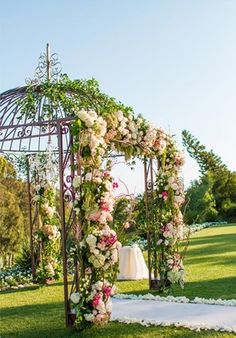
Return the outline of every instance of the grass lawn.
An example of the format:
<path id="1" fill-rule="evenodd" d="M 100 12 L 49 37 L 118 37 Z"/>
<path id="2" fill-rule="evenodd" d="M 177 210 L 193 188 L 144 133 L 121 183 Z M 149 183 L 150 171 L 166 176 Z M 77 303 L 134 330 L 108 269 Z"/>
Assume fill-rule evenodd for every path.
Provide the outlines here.
<path id="1" fill-rule="evenodd" d="M 40 338 L 95 337 L 147 337 L 159 337 L 168 338 L 177 337 L 181 338 L 196 337 L 235 337 L 235 334 L 223 333 L 219 333 L 212 331 L 207 331 L 195 332 L 185 329 L 170 327 L 143 327 L 137 324 L 131 324 L 127 325 L 114 322 L 109 323 L 105 328 L 94 328 L 81 333 L 78 333 L 72 330 L 66 330 L 64 326 L 63 289 L 62 283 L 55 284 L 40 288 L 36 286 L 26 289 L 22 289 L 15 291 L 8 291 L 0 293 L 1 315 L 0 337 L 5 338 Z M 187 272 L 187 282 L 184 290 L 175 287 L 171 293 L 176 296 L 184 295 L 190 298 L 197 296 L 207 298 L 221 298 L 225 299 L 236 298 L 236 225 L 230 225 L 218 226 L 213 228 L 209 228 L 196 233 L 192 236 L 185 264 Z M 117 283 L 120 292 L 131 293 L 143 293 L 148 292 L 147 285 L 147 281 L 123 281 Z"/>

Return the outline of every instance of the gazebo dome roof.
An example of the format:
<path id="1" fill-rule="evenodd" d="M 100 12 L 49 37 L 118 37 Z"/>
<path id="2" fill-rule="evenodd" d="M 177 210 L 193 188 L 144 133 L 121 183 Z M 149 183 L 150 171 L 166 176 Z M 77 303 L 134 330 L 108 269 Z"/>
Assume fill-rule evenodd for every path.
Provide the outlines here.
<path id="1" fill-rule="evenodd" d="M 27 95 L 28 86 L 15 88 L 4 92 L 0 94 L 0 152 L 36 152 L 45 151 L 47 147 L 48 139 L 55 145 L 57 144 L 56 136 L 57 132 L 56 127 L 56 123 L 66 118 L 64 111 L 58 108 L 53 111 L 53 117 L 48 118 L 45 112 L 45 108 L 48 104 L 48 98 L 43 95 L 41 89 L 41 84 L 33 86 L 33 91 L 37 98 L 37 105 L 35 113 L 33 116 L 24 113 L 25 109 L 24 104 L 24 100 Z"/>

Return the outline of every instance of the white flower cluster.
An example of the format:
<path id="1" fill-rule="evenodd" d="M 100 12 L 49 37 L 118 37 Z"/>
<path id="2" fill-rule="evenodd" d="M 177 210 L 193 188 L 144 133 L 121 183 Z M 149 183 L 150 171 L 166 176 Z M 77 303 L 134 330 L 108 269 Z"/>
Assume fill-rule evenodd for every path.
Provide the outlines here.
<path id="1" fill-rule="evenodd" d="M 33 282 L 32 275 L 30 270 L 25 271 L 20 268 L 16 266 L 17 267 L 9 268 L 0 271 L 0 291 L 3 291 L 9 289 L 16 289 L 31 285 Z"/>
<path id="2" fill-rule="evenodd" d="M 86 132 L 82 133 L 81 132 L 81 136 L 80 141 L 82 146 L 89 146 L 91 151 L 91 155 L 93 156 L 98 155 L 102 156 L 105 153 L 106 145 L 104 138 L 107 131 L 107 122 L 100 116 L 98 116 L 96 112 L 89 110 L 88 111 L 84 110 L 80 110 L 76 112 L 77 117 L 84 123 L 87 128 Z"/>
<path id="3" fill-rule="evenodd" d="M 58 240 L 56 239 L 60 238 L 60 233 L 57 226 L 56 225 L 46 224 L 42 227 L 42 232 L 47 236 L 49 240 Z"/>
<path id="4" fill-rule="evenodd" d="M 113 316 L 111 321 L 117 321 L 122 323 L 129 324 L 137 323 L 143 326 L 147 327 L 151 325 L 156 326 L 171 326 L 188 328 L 188 329 L 197 331 L 198 332 L 202 330 L 211 330 L 223 332 L 223 331 L 228 332 L 236 333 L 236 326 L 224 326 L 217 325 L 217 326 L 209 324 L 202 323 L 198 324 L 191 323 L 187 321 L 179 322 L 172 321 L 168 320 L 169 321 L 151 320 L 141 320 L 136 318 L 122 317 L 118 317 Z"/>
<path id="5" fill-rule="evenodd" d="M 236 299 L 222 300 L 221 298 L 217 299 L 208 298 L 210 299 L 196 297 L 192 300 L 184 296 L 180 297 L 176 297 L 172 296 L 163 297 L 158 295 L 154 295 L 149 293 L 144 295 L 128 294 L 116 294 L 113 298 L 122 299 L 143 300 L 166 301 L 165 302 L 185 303 L 202 304 L 216 305 L 229 306 L 236 306 Z"/>
<path id="6" fill-rule="evenodd" d="M 206 222 L 199 224 L 191 224 L 189 227 L 190 233 L 192 233 L 202 230 L 206 228 L 217 226 L 225 224 L 227 224 L 227 222 L 222 222 L 223 221 L 219 222 Z"/>
<path id="7" fill-rule="evenodd" d="M 56 258 L 51 256 L 47 256 L 45 259 L 45 265 L 44 267 L 47 274 L 47 277 L 49 277 L 53 278 L 55 275 L 55 271 L 58 267 L 58 262 Z"/>
<path id="8" fill-rule="evenodd" d="M 163 129 L 155 128 L 142 117 L 135 118 L 131 113 L 127 116 L 121 111 L 117 111 L 106 119 L 100 116 L 98 116 L 96 112 L 89 110 L 77 110 L 75 113 L 78 118 L 84 125 L 84 127 L 80 133 L 80 141 L 82 146 L 89 146 L 93 157 L 98 155 L 102 156 L 105 152 L 109 143 L 111 149 L 115 150 L 118 144 L 125 146 L 130 145 L 136 148 L 136 154 L 145 154 L 147 155 L 153 152 L 157 153 L 161 155 L 165 150 L 170 137 Z"/>
<path id="9" fill-rule="evenodd" d="M 102 230 L 96 230 L 92 232 L 94 233 L 89 234 L 85 240 L 85 243 L 83 240 L 80 244 L 82 247 L 87 244 L 89 250 L 88 254 L 89 256 L 88 261 L 97 269 L 101 269 L 106 270 L 108 269 L 118 262 L 118 253 L 121 246 L 120 242 L 117 241 L 117 237 L 115 231 L 110 229 L 108 225 L 105 225 Z"/>
<path id="10" fill-rule="evenodd" d="M 102 322 L 106 322 L 109 320 L 112 310 L 112 303 L 110 297 L 110 296 L 114 295 L 115 291 L 115 288 L 106 280 L 102 281 L 98 281 L 94 284 L 92 286 L 92 291 L 88 298 L 91 301 L 93 309 L 92 312 L 85 314 L 85 320 L 96 323 Z"/>

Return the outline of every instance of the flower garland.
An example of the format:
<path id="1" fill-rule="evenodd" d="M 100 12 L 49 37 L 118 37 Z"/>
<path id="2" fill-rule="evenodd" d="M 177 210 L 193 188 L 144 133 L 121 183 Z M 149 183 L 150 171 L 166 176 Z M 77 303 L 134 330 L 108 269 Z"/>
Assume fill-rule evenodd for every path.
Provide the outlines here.
<path id="1" fill-rule="evenodd" d="M 213 305 L 232 306 L 236 306 L 236 299 L 222 300 L 221 298 L 217 299 L 208 298 L 210 299 L 196 297 L 192 300 L 184 296 L 180 297 L 169 296 L 163 297 L 162 297 L 158 295 L 154 295 L 149 293 L 144 295 L 128 294 L 118 294 L 114 295 L 114 298 L 121 299 L 142 300 L 146 300 L 163 301 L 168 302 L 183 303 L 204 304 Z"/>
<path id="2" fill-rule="evenodd" d="M 115 231 L 110 228 L 113 218 L 112 213 L 115 201 L 113 192 L 117 185 L 113 180 L 110 173 L 112 163 L 104 161 L 104 155 L 112 151 L 125 154 L 126 160 L 135 157 L 151 157 L 158 158 L 160 162 L 160 167 L 156 183 L 156 208 L 161 206 L 163 213 L 155 212 L 162 224 L 153 224 L 152 231 L 158 235 L 159 245 L 164 251 L 163 257 L 159 271 L 161 278 L 164 270 L 164 280 L 168 279 L 170 284 L 175 283 L 183 284 L 183 265 L 181 255 L 178 251 L 178 243 L 183 237 L 184 227 L 182 214 L 179 209 L 184 200 L 183 189 L 179 177 L 181 167 L 183 163 L 183 155 L 177 149 L 172 137 L 160 129 L 155 128 L 141 116 L 135 117 L 130 113 L 119 111 L 98 115 L 94 110 L 74 110 L 76 119 L 72 127 L 76 152 L 78 160 L 77 174 L 72 181 L 76 196 L 74 204 L 74 210 L 77 216 L 77 224 L 74 229 L 74 236 L 76 243 L 75 253 L 79 262 L 80 288 L 70 295 L 71 308 L 76 311 L 76 326 L 81 329 L 92 323 L 107 322 L 111 314 L 110 296 L 114 293 L 113 286 L 118 270 L 118 253 L 120 246 Z"/>
<path id="3" fill-rule="evenodd" d="M 111 321 L 117 321 L 121 323 L 130 324 L 138 323 L 139 324 L 147 327 L 151 325 L 158 326 L 168 326 L 183 327 L 188 329 L 197 331 L 198 332 L 202 330 L 212 330 L 222 332 L 222 331 L 236 333 L 236 329 L 235 326 L 224 326 L 216 325 L 218 326 L 207 324 L 202 323 L 200 324 L 192 324 L 186 321 L 187 322 L 174 322 L 170 321 L 150 320 L 142 320 L 135 318 L 130 318 L 126 317 L 120 318 L 113 317 Z"/>
<path id="4" fill-rule="evenodd" d="M 58 226 L 58 218 L 56 210 L 56 185 L 55 164 L 51 157 L 51 153 L 47 154 L 38 154 L 29 158 L 30 167 L 35 183 L 33 187 L 33 192 L 34 196 L 32 200 L 38 210 L 38 228 L 34 235 L 35 239 L 38 243 L 39 247 L 41 246 L 41 251 L 36 272 L 36 279 L 41 282 L 48 282 L 54 279 L 58 279 L 60 275 L 60 232 Z"/>

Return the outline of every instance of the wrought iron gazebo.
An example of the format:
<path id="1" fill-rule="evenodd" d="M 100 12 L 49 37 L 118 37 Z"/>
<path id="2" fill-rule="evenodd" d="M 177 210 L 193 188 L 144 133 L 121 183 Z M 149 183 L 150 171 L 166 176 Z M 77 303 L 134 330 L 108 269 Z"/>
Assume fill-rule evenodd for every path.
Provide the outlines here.
<path id="1" fill-rule="evenodd" d="M 60 203 L 60 216 L 62 240 L 63 273 L 64 285 L 64 297 L 66 326 L 71 325 L 70 320 L 68 272 L 68 259 L 67 246 L 68 234 L 72 229 L 75 218 L 72 206 L 69 215 L 66 219 L 66 202 L 74 202 L 74 193 L 72 182 L 75 175 L 80 169 L 76 155 L 73 151 L 73 146 L 74 138 L 71 132 L 71 124 L 74 118 L 66 114 L 62 106 L 58 105 L 56 110 L 53 105 L 42 93 L 42 81 L 57 81 L 57 77 L 60 76 L 61 67 L 55 54 L 50 55 L 49 45 L 47 45 L 46 53 L 41 55 L 39 65 L 36 71 L 36 80 L 28 82 L 26 86 L 13 89 L 3 92 L 0 96 L 0 154 L 18 154 L 25 153 L 27 157 L 33 154 L 46 152 L 49 144 L 53 146 L 58 156 Z M 157 163 L 152 159 L 144 159 L 144 176 L 146 203 L 146 210 L 147 222 L 153 222 L 153 215 L 151 206 L 153 197 L 154 173 L 157 169 Z M 27 180 L 28 184 L 29 213 L 31 258 L 32 272 L 35 275 L 34 248 L 34 232 L 35 218 L 32 213 L 31 175 L 28 164 Z M 32 116 L 24 114 L 27 108 L 24 105 L 24 99 L 28 94 L 28 90 L 30 86 L 33 88 L 33 95 L 38 97 L 38 102 L 36 114 Z M 151 251 L 148 249 L 149 284 L 149 288 L 156 288 L 155 282 L 157 278 L 158 271 L 152 271 L 152 261 L 157 258 L 152 256 Z M 75 273 L 74 282 L 72 288 L 78 290 L 78 265 L 75 260 Z M 51 109 L 49 114 L 45 114 L 45 109 Z M 150 235 L 148 232 L 148 241 L 150 249 Z M 67 92 L 68 96 L 73 97 L 73 93 Z M 89 101 L 94 99 L 88 96 Z M 87 96 L 85 92 L 80 95 Z"/>

